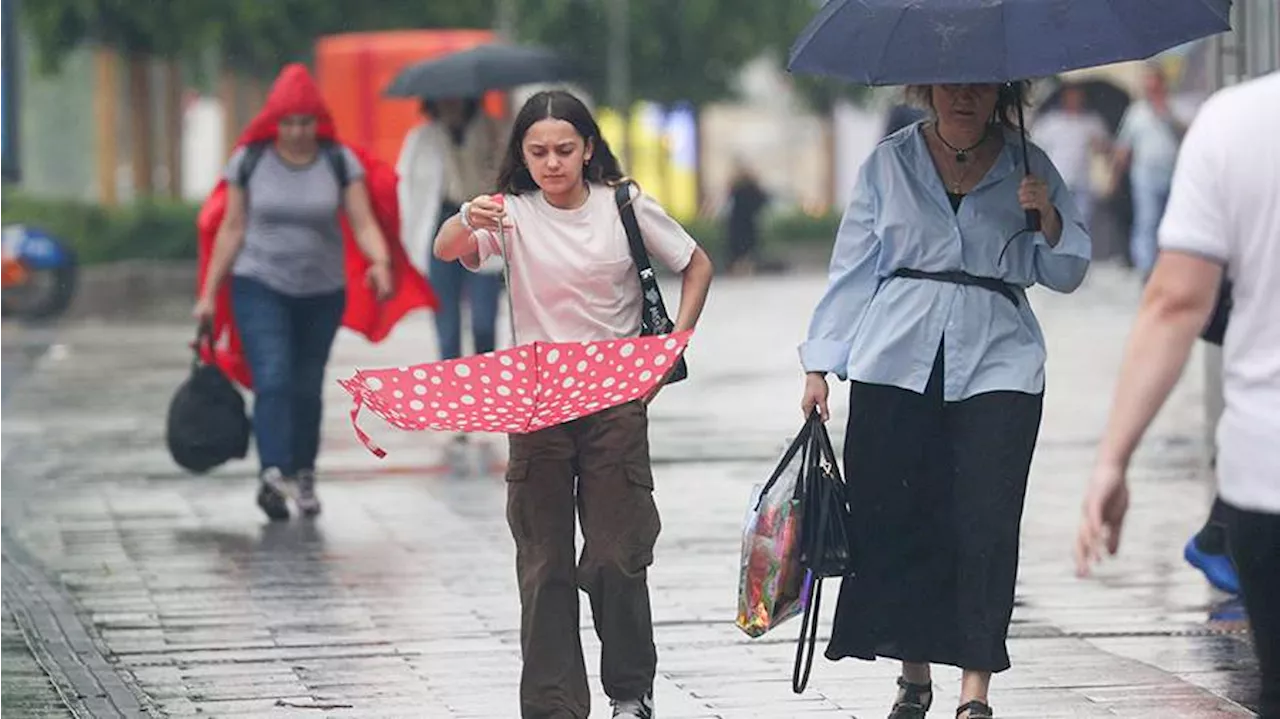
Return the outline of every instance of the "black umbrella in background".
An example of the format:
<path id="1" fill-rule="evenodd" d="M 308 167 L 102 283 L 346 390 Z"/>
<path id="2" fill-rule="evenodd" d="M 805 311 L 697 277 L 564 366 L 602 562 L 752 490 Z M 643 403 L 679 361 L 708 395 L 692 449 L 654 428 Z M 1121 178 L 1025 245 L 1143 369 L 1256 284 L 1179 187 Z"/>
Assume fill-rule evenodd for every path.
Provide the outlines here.
<path id="1" fill-rule="evenodd" d="M 1085 109 L 1099 114 L 1106 123 L 1110 132 L 1114 135 L 1117 131 L 1124 114 L 1132 100 L 1128 92 L 1110 81 L 1097 79 L 1074 82 L 1066 81 L 1057 85 L 1039 105 L 1038 111 L 1042 113 L 1060 106 L 1064 88 L 1069 86 L 1079 88 L 1083 92 Z"/>
<path id="2" fill-rule="evenodd" d="M 569 63 L 555 53 L 538 47 L 495 44 L 488 44 L 413 65 L 400 72 L 383 94 L 392 97 L 427 99 L 441 99 L 453 97 L 477 97 L 488 91 L 508 88 L 526 84 L 572 79 L 577 74 Z"/>
<path id="3" fill-rule="evenodd" d="M 1129 267 L 1132 263 L 1129 252 L 1129 241 L 1133 218 L 1132 197 L 1127 169 L 1123 169 L 1110 179 L 1107 189 L 1100 192 L 1089 229 L 1093 240 L 1094 260 L 1119 260 Z M 1133 100 L 1127 91 L 1107 80 L 1094 78 L 1075 82 L 1067 81 L 1061 82 L 1038 104 L 1037 113 L 1041 114 L 1061 106 L 1063 91 L 1068 86 L 1078 87 L 1083 92 L 1085 110 L 1100 115 L 1113 138 L 1116 134 L 1125 112 Z"/>

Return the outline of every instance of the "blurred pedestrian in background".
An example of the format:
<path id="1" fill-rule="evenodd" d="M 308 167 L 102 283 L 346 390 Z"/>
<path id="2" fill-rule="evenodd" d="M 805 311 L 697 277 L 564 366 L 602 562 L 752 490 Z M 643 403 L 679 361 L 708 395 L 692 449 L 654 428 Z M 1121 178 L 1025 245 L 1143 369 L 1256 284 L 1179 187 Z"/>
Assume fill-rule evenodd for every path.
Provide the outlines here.
<path id="1" fill-rule="evenodd" d="M 456 262 L 441 261 L 432 251 L 434 237 L 445 220 L 457 214 L 462 203 L 471 197 L 493 190 L 502 151 L 502 131 L 496 120 L 484 112 L 479 97 L 425 100 L 420 104 L 424 122 L 410 131 L 403 143 L 397 167 L 401 179 L 399 188 L 403 237 L 412 239 L 407 246 L 422 254 L 430 281 L 441 302 L 434 318 L 441 360 L 463 357 L 463 304 L 469 309 L 472 343 L 470 353 L 481 354 L 493 351 L 497 345 L 497 322 L 502 285 L 502 259 L 494 258 L 473 274 Z M 467 435 L 458 433 L 449 449 L 449 464 L 462 466 Z"/>
<path id="2" fill-rule="evenodd" d="M 1085 106 L 1085 92 L 1078 85 L 1067 84 L 1062 90 L 1060 107 L 1039 114 L 1031 130 L 1034 141 L 1043 149 L 1060 173 L 1075 200 L 1082 224 L 1090 229 L 1095 201 L 1091 180 L 1091 164 L 1093 156 L 1110 152 L 1110 133 L 1102 116 Z"/>
<path id="3" fill-rule="evenodd" d="M 1130 252 L 1134 267 L 1145 280 L 1151 274 L 1157 251 L 1157 232 L 1169 195 L 1178 147 L 1187 126 L 1175 114 L 1170 102 L 1164 73 L 1159 66 L 1150 65 L 1144 74 L 1143 97 L 1130 105 L 1123 118 L 1116 138 L 1114 159 L 1118 173 L 1128 169 L 1133 200 L 1133 220 L 1130 244 Z"/>
<path id="4" fill-rule="evenodd" d="M 739 162 L 729 190 L 726 229 L 729 250 L 728 263 L 729 273 L 736 275 L 750 275 L 754 271 L 759 242 L 759 218 L 769 201 L 769 196 L 761 186 L 751 169 L 745 163 Z"/>

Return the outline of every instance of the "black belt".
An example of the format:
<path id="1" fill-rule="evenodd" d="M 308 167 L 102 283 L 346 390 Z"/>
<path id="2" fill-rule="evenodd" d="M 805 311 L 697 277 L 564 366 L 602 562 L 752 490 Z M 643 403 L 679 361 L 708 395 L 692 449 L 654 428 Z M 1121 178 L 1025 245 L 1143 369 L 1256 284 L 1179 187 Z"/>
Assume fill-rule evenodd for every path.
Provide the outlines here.
<path id="1" fill-rule="evenodd" d="M 954 284 L 976 286 L 1002 295 L 1009 300 L 1016 306 L 1020 304 L 1018 295 L 1015 291 L 1013 286 L 997 278 L 976 276 L 960 271 L 928 272 L 906 268 L 902 268 L 894 271 L 892 276 L 946 282 Z"/>

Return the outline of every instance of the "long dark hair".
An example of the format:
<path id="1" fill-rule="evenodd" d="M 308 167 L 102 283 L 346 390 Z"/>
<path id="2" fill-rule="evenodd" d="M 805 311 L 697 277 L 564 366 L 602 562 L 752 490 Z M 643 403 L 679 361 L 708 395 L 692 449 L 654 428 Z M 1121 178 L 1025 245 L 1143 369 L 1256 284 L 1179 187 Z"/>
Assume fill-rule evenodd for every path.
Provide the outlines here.
<path id="1" fill-rule="evenodd" d="M 496 188 L 499 193 L 516 195 L 539 190 L 523 160 L 523 141 L 530 127 L 540 120 L 551 118 L 569 122 L 592 149 L 591 157 L 582 174 L 586 182 L 613 186 L 626 181 L 617 159 L 611 150 L 590 110 L 577 97 L 563 90 L 540 91 L 528 99 L 516 116 L 497 179 Z"/>

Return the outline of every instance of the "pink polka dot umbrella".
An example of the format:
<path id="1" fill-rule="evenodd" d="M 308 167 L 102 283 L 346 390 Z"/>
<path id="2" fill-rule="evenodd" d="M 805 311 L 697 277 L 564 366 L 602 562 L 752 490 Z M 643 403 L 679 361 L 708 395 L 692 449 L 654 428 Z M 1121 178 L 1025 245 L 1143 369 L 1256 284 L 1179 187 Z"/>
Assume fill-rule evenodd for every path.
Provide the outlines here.
<path id="1" fill-rule="evenodd" d="M 534 343 L 476 356 L 391 369 L 359 370 L 350 378 L 338 382 L 355 400 L 350 416 L 357 436 L 368 449 L 380 458 L 386 455 L 357 424 L 360 410 L 365 407 L 397 429 L 521 434 L 533 432 L 584 417 L 646 396 L 661 383 L 687 346 L 692 330 L 668 335 L 582 343 Z"/>

